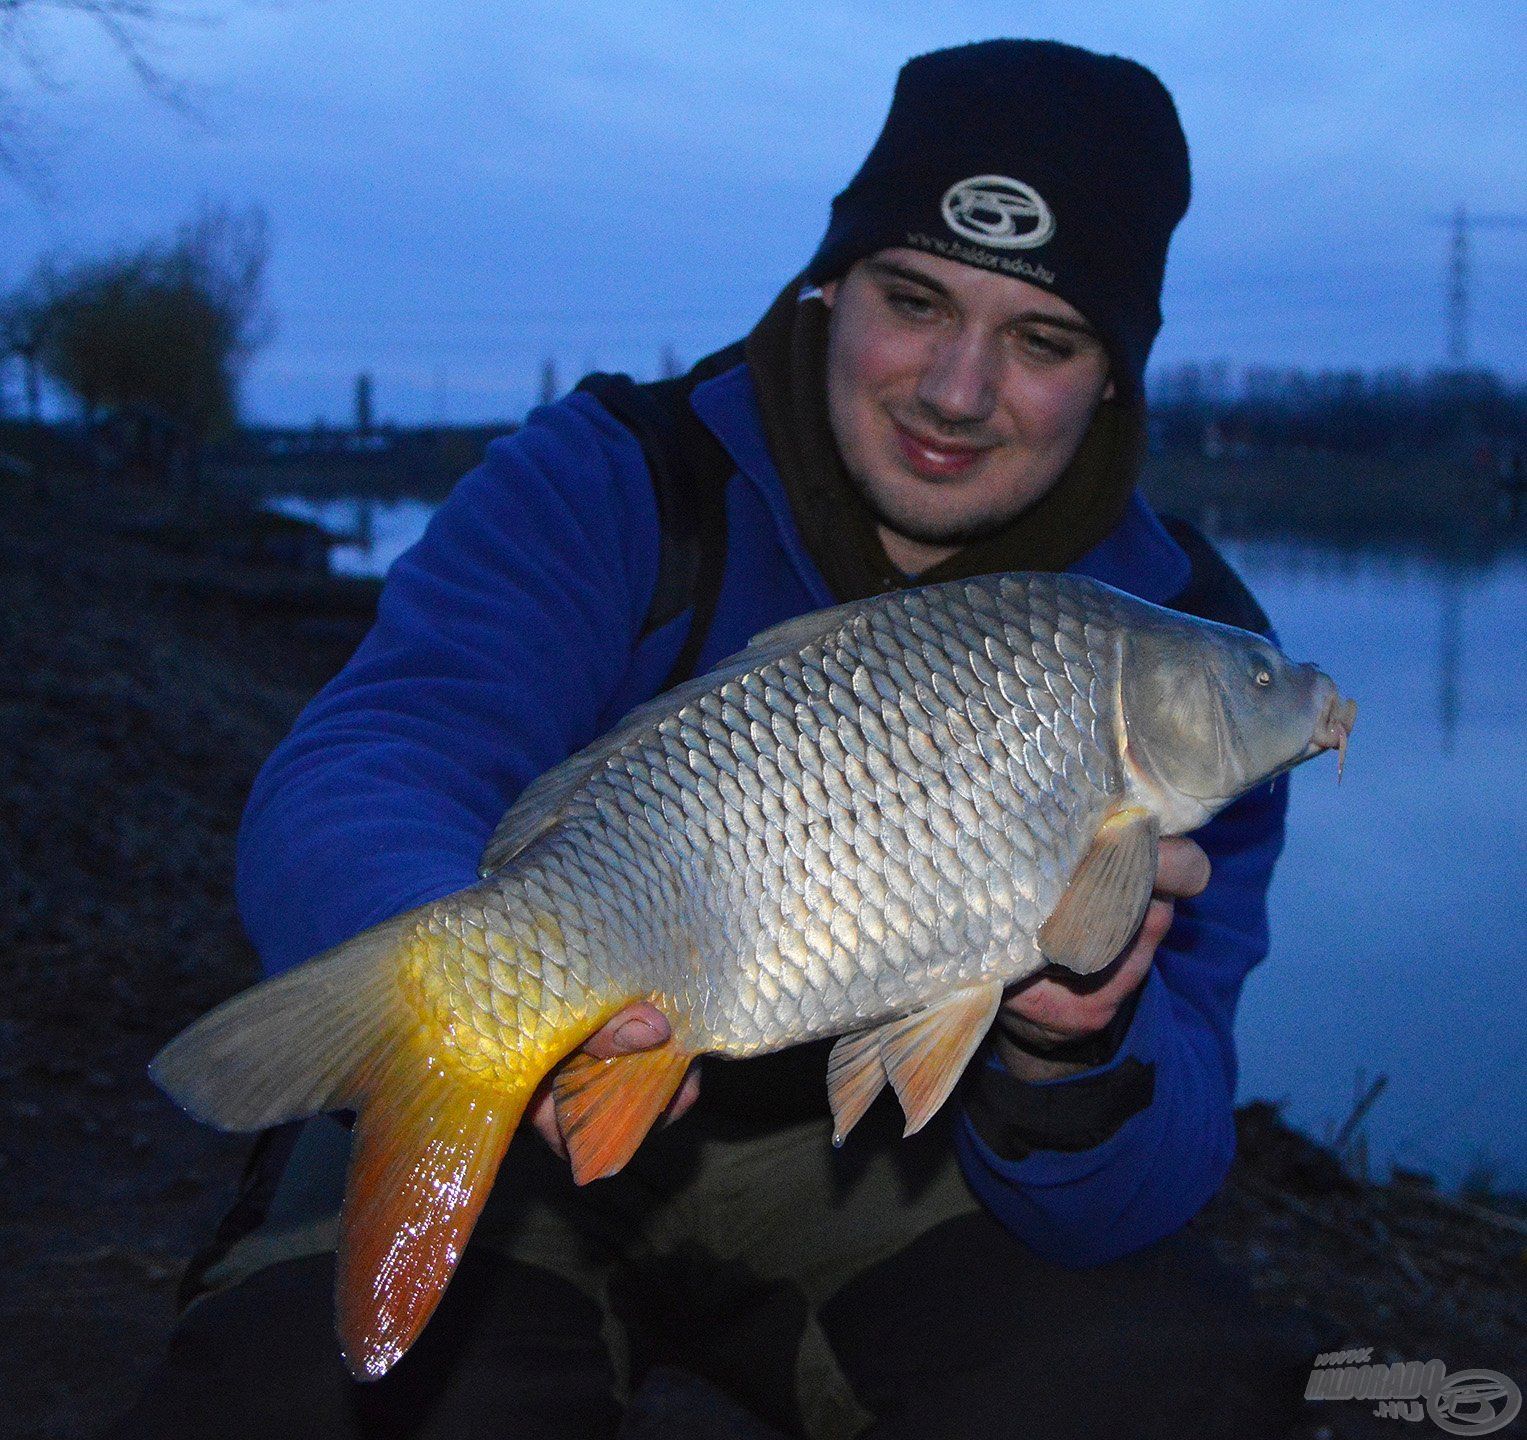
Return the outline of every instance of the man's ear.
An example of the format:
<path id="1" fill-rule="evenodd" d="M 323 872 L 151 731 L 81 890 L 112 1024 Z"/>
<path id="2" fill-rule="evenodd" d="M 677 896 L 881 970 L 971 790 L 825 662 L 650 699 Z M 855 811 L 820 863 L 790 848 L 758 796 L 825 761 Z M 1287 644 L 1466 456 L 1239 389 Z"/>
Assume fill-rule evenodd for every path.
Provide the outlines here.
<path id="1" fill-rule="evenodd" d="M 1116 397 L 1116 387 L 1113 379 L 1111 377 L 1107 382 L 1101 398 L 1105 401 L 1113 401 Z"/>
<path id="2" fill-rule="evenodd" d="M 823 302 L 829 309 L 833 307 L 840 282 L 837 278 L 825 282 L 818 288 Z"/>

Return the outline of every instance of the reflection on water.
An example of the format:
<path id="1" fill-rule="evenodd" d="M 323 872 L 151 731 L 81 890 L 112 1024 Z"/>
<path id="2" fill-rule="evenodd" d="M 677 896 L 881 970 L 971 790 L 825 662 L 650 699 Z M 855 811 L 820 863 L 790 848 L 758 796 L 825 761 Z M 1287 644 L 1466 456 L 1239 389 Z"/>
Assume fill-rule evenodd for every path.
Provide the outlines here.
<path id="1" fill-rule="evenodd" d="M 1286 1097 L 1291 1118 L 1320 1135 L 1351 1107 L 1356 1072 L 1388 1074 L 1389 1086 L 1365 1122 L 1371 1154 L 1458 1179 L 1476 1158 L 1492 1160 L 1509 1182 L 1527 1184 L 1527 1036 L 1527 953 L 1523 805 L 1527 798 L 1527 561 L 1520 554 L 1471 563 L 1242 544 L 1226 547 L 1273 617 L 1290 654 L 1319 661 L 1361 708 L 1342 788 L 1318 761 L 1296 773 L 1289 844 L 1273 889 L 1273 955 L 1248 983 L 1239 1018 L 1242 1096 Z"/>
<path id="2" fill-rule="evenodd" d="M 1291 656 L 1317 660 L 1361 706 L 1344 783 L 1337 789 L 1334 762 L 1318 760 L 1295 774 L 1291 834 L 1273 889 L 1273 954 L 1248 982 L 1238 1021 L 1241 1061 L 1239 1096 L 1284 1098 L 1290 1118 L 1320 1137 L 1333 1132 L 1351 1110 L 1356 1077 L 1386 1074 L 1390 1082 L 1363 1123 L 1370 1156 L 1427 1169 L 1454 1184 L 1477 1158 L 1489 1158 L 1503 1182 L 1527 1187 L 1527 944 L 1527 868 L 1523 817 L 1527 791 L 1527 556 L 1440 558 L 1326 547 L 1225 541 L 1225 548 L 1261 598 Z M 336 569 L 379 574 L 421 531 L 431 511 L 425 503 L 286 500 L 282 509 L 374 543 L 337 550 Z"/>
<path id="3" fill-rule="evenodd" d="M 376 576 L 383 575 L 397 557 L 418 539 L 435 508 L 434 504 L 411 498 L 384 501 L 370 498 L 316 499 L 293 495 L 275 496 L 266 501 L 268 508 L 301 519 L 312 521 L 345 540 L 331 551 L 332 571 L 341 575 Z"/>

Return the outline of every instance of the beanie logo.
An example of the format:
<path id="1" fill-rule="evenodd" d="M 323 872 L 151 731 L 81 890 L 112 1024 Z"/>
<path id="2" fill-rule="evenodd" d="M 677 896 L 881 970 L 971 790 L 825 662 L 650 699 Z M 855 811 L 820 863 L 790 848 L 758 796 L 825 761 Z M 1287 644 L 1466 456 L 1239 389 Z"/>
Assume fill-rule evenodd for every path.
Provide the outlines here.
<path id="1" fill-rule="evenodd" d="M 1055 222 L 1051 210 L 1037 191 L 1022 182 L 1001 175 L 982 175 L 965 179 L 950 187 L 943 197 L 940 207 L 944 220 L 955 233 L 966 239 L 999 249 L 1027 249 L 1043 245 L 1054 234 Z"/>

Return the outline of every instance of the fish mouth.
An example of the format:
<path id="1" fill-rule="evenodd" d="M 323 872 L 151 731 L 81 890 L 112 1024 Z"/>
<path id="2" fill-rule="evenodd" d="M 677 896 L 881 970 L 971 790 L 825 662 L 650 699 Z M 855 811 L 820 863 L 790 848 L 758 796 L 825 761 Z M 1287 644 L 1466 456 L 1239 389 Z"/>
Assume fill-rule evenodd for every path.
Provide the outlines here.
<path id="1" fill-rule="evenodd" d="M 1343 698 L 1330 681 L 1322 677 L 1328 690 L 1320 716 L 1316 723 L 1306 758 L 1333 748 L 1338 752 L 1337 780 L 1339 784 L 1344 770 L 1348 743 L 1356 719 L 1357 709 L 1355 701 Z"/>
<path id="2" fill-rule="evenodd" d="M 1318 673 L 1318 695 L 1319 713 L 1310 738 L 1302 750 L 1263 778 L 1270 780 L 1289 772 L 1320 754 L 1333 749 L 1338 752 L 1337 780 L 1339 785 L 1344 770 L 1348 741 L 1356 720 L 1357 708 L 1355 701 L 1343 698 L 1327 676 Z"/>

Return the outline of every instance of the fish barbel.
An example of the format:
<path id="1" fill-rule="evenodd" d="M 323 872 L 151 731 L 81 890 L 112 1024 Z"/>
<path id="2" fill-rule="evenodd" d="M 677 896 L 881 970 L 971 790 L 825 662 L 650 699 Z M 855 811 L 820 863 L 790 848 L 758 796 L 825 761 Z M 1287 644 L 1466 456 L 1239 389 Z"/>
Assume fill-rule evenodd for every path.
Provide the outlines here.
<path id="1" fill-rule="evenodd" d="M 535 781 L 508 812 L 484 854 L 481 883 L 393 919 L 217 1008 L 173 1040 L 153 1062 L 154 1079 L 193 1115 L 228 1129 L 253 1130 L 334 1108 L 358 1112 L 340 1236 L 338 1317 L 346 1361 L 360 1378 L 382 1375 L 419 1333 L 448 1281 L 529 1097 L 549 1071 L 574 1173 L 580 1183 L 618 1170 L 639 1145 L 698 1055 L 750 1056 L 837 1034 L 826 1077 L 839 1142 L 886 1084 L 893 1088 L 914 1131 L 940 1108 L 992 1023 L 1005 988 L 1052 963 L 1084 974 L 1107 966 L 1129 942 L 1151 898 L 1159 837 L 1193 830 L 1240 793 L 1327 748 L 1344 750 L 1356 710 L 1314 666 L 1293 664 L 1261 636 L 1163 610 L 1081 577 L 1015 573 L 907 590 L 803 616 L 767 632 L 731 661 L 635 710 L 614 732 Z M 656 1004 L 672 1029 L 663 1046 L 603 1062 L 571 1052 L 634 1000 Z"/>

